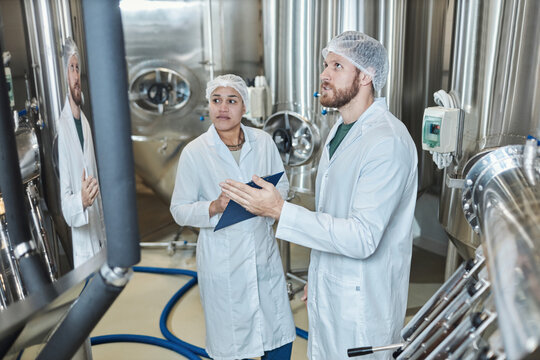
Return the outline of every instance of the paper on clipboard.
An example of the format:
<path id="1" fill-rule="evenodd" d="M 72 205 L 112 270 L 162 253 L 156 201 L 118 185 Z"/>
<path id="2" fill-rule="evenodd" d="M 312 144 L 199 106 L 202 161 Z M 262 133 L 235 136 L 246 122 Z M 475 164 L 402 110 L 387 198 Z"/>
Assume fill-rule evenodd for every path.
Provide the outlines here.
<path id="1" fill-rule="evenodd" d="M 230 200 L 215 228 L 214 227 L 214 232 L 221 229 L 256 216 L 246 210 L 241 206 L 237 203 L 232 200 Z M 278 182 L 284 173 L 285 172 L 280 172 L 275 174 L 263 177 L 264 180 L 271 183 L 275 186 Z M 252 181 L 251 181 L 246 184 L 252 187 L 260 189 L 261 187 L 257 185 Z"/>

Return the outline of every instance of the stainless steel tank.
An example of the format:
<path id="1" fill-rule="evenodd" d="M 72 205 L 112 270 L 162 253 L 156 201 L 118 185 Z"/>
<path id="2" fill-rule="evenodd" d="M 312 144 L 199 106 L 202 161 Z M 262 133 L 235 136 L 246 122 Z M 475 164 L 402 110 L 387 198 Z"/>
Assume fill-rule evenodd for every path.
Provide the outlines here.
<path id="1" fill-rule="evenodd" d="M 439 213 L 441 223 L 463 256 L 468 257 L 480 243 L 480 239 L 472 230 L 466 221 L 461 208 L 461 184 L 453 180 L 463 178 L 474 164 L 484 153 L 501 146 L 524 143 L 527 134 L 535 133 L 540 121 L 540 93 L 537 88 L 540 81 L 540 43 L 537 38 L 540 31 L 540 2 L 534 0 L 516 1 L 481 1 L 461 0 L 456 2 L 453 54 L 451 74 L 451 90 L 456 94 L 460 107 L 465 112 L 462 149 L 451 166 L 446 169 L 444 176 Z"/>
<path id="2" fill-rule="evenodd" d="M 330 0 L 320 1 L 300 0 L 296 1 L 278 0 L 263 0 L 263 18 L 265 73 L 272 93 L 273 113 L 265 122 L 265 128 L 274 138 L 281 153 L 288 172 L 291 189 L 301 193 L 314 194 L 316 172 L 322 147 L 331 126 L 335 123 L 337 112 L 331 111 L 325 115 L 321 114 L 321 107 L 314 94 L 320 87 L 319 75 L 323 68 L 323 61 L 321 51 L 332 37 L 346 30 L 360 30 L 379 40 L 388 50 L 390 65 L 388 81 L 380 96 L 386 96 L 391 110 L 398 118 L 401 114 L 401 99 L 403 71 L 404 20 L 405 12 L 404 2 L 389 0 L 385 1 L 365 0 Z"/>
<path id="3" fill-rule="evenodd" d="M 492 292 L 497 310 L 499 328 L 507 355 L 509 359 L 538 358 L 540 352 L 540 184 L 532 185 L 528 182 L 523 169 L 523 145 L 513 145 L 498 148 L 483 157 L 468 171 L 462 201 L 465 217 L 475 231 L 480 234 L 487 259 L 490 280 L 493 284 Z"/>
<path id="4" fill-rule="evenodd" d="M 70 229 L 65 223 L 61 212 L 58 165 L 57 132 L 57 123 L 67 94 L 67 81 L 62 62 L 62 50 L 65 39 L 69 36 L 73 37 L 79 48 L 81 73 L 81 87 L 85 102 L 82 107 L 90 122 L 92 121 L 86 67 L 84 37 L 84 33 L 80 19 L 82 19 L 82 10 L 80 2 L 65 0 L 48 1 L 44 0 L 23 0 L 22 4 L 25 19 L 24 23 L 27 38 L 20 41 L 25 41 L 31 57 L 33 92 L 38 101 L 39 113 L 44 124 L 38 135 L 41 154 L 41 182 L 43 186 L 43 195 L 54 221 L 56 231 L 59 235 L 66 253 L 71 253 Z"/>
<path id="5" fill-rule="evenodd" d="M 416 145 L 418 153 L 419 181 L 418 191 L 422 192 L 439 179 L 441 174 L 435 172 L 435 166 L 429 153 L 422 150 L 422 121 L 424 108 L 434 105 L 433 93 L 439 90 L 448 88 L 448 77 L 449 63 L 452 35 L 453 1 L 427 0 L 407 0 L 406 5 L 406 22 L 404 56 L 403 89 L 401 96 L 402 104 L 401 119 L 408 129 Z"/>
<path id="6" fill-rule="evenodd" d="M 143 179 L 165 202 L 169 204 L 174 186 L 178 157 L 186 144 L 207 130 L 211 123 L 207 116 L 207 102 L 204 95 L 206 84 L 214 75 L 232 72 L 244 78 L 253 78 L 261 72 L 260 23 L 260 6 L 258 1 L 224 0 L 135 1 L 124 0 L 120 3 L 122 16 L 129 76 L 129 92 L 132 123 L 132 134 L 136 171 Z"/>

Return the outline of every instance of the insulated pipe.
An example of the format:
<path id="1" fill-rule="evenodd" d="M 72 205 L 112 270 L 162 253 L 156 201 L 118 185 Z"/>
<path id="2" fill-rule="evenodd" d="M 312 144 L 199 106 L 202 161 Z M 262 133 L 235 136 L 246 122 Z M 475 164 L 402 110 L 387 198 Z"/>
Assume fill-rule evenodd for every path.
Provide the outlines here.
<path id="1" fill-rule="evenodd" d="M 130 268 L 140 260 L 139 238 L 136 211 L 134 174 L 128 99 L 127 81 L 123 35 L 120 10 L 118 1 L 104 0 L 84 0 L 82 5 L 88 58 L 88 66 L 96 142 L 97 157 L 101 192 L 106 225 L 107 243 L 107 262 L 82 293 L 40 354 L 38 359 L 69 359 L 89 335 L 92 330 L 125 286 L 131 274 Z"/>
<path id="2" fill-rule="evenodd" d="M 25 192 L 23 188 L 17 149 L 14 132 L 14 125 L 12 119 L 4 68 L 0 65 L 0 187 L 5 204 L 6 216 L 9 227 L 10 239 L 20 267 L 21 276 L 25 286 L 29 293 L 40 292 L 48 282 L 45 269 L 31 236 L 27 214 L 24 205 Z M 3 52 L 3 44 L 0 44 L 0 52 Z"/>
<path id="3" fill-rule="evenodd" d="M 128 95 L 125 51 L 120 9 L 118 1 L 104 0 L 84 0 L 82 6 L 87 48 L 89 81 L 94 121 L 95 138 L 100 185 L 106 226 L 107 241 L 107 259 L 110 267 L 129 268 L 140 261 L 139 236 L 136 209 L 134 167 L 131 137 L 131 125 Z"/>
<path id="4" fill-rule="evenodd" d="M 118 284 L 111 278 L 107 267 L 105 265 L 99 274 L 96 274 L 85 288 L 78 300 L 76 301 L 59 327 L 54 333 L 37 358 L 39 360 L 71 359 L 81 345 L 88 337 L 90 333 L 120 293 L 127 282 L 127 276 L 119 276 L 123 281 Z"/>
<path id="5" fill-rule="evenodd" d="M 0 359 L 4 359 L 4 355 L 5 356 L 12 345 L 18 337 L 23 329 L 22 327 L 18 328 L 6 335 L 4 334 L 0 340 Z"/>

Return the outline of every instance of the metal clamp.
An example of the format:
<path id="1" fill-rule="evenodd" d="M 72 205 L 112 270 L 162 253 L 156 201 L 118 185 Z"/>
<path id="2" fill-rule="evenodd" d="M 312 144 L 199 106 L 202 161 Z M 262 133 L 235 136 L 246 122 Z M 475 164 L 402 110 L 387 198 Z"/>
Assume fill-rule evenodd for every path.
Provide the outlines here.
<path id="1" fill-rule="evenodd" d="M 32 240 L 30 240 L 19 244 L 14 248 L 13 252 L 16 259 L 16 260 L 20 260 L 23 257 L 30 255 L 34 252 L 35 252 L 37 248 L 35 242 Z"/>
<path id="2" fill-rule="evenodd" d="M 447 173 L 445 181 L 447 187 L 448 186 L 450 188 L 463 189 L 465 185 L 465 179 L 457 178 L 449 176 Z"/>
<path id="3" fill-rule="evenodd" d="M 133 274 L 133 268 L 124 268 L 118 267 L 110 268 L 106 263 L 100 268 L 100 273 L 103 278 L 107 284 L 117 287 L 124 287 L 128 283 L 131 278 Z"/>

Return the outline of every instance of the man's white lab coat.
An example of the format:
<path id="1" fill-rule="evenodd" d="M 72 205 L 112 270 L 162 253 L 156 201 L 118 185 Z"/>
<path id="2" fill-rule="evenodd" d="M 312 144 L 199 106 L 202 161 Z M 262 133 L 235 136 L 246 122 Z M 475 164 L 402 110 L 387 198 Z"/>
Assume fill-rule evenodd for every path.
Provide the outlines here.
<path id="1" fill-rule="evenodd" d="M 81 110 L 81 115 L 84 143 L 84 151 L 81 146 L 68 98 L 67 99 L 57 124 L 58 130 L 58 147 L 60 182 L 62 213 L 67 224 L 71 227 L 73 248 L 74 267 L 79 266 L 98 252 L 105 244 L 106 240 L 101 199 L 100 192 L 92 205 L 84 210 L 81 195 L 83 169 L 86 169 L 86 176 L 92 176 L 98 178 L 92 135 L 88 121 Z"/>
<path id="2" fill-rule="evenodd" d="M 415 146 L 405 126 L 389 112 L 383 98 L 377 100 L 361 115 L 329 160 L 329 144 L 342 120 L 338 121 L 330 132 L 321 156 L 316 183 L 316 213 L 289 203 L 284 204 L 277 230 L 276 237 L 312 248 L 308 279 L 308 306 L 309 328 L 308 355 L 312 360 L 347 359 L 347 348 L 388 345 L 399 341 L 399 333 L 405 317 L 412 246 L 412 228 L 417 189 L 417 155 Z M 362 357 L 369 359 L 390 359 L 392 350 Z"/>

